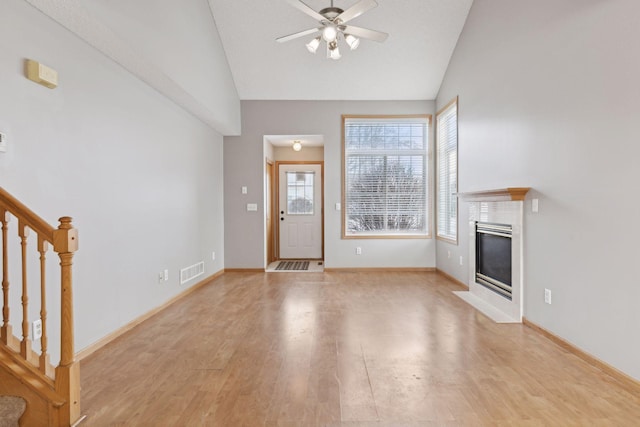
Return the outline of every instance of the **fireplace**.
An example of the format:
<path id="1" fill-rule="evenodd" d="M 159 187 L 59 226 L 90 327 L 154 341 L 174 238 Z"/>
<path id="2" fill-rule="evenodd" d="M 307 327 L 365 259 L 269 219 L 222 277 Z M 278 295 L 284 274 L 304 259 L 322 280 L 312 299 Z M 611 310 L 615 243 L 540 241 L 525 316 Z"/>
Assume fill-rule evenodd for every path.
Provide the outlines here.
<path id="1" fill-rule="evenodd" d="M 475 237 L 476 241 L 475 266 L 475 278 L 476 282 L 504 298 L 512 300 L 512 225 L 491 223 L 476 221 L 475 226 L 476 232 Z"/>
<path id="2" fill-rule="evenodd" d="M 468 281 L 469 291 L 456 291 L 458 296 L 497 322 L 514 323 L 521 322 L 523 313 L 524 267 L 523 263 L 524 243 L 523 235 L 524 215 L 524 201 L 529 188 L 523 187 L 479 191 L 457 194 L 469 207 L 468 238 Z"/>

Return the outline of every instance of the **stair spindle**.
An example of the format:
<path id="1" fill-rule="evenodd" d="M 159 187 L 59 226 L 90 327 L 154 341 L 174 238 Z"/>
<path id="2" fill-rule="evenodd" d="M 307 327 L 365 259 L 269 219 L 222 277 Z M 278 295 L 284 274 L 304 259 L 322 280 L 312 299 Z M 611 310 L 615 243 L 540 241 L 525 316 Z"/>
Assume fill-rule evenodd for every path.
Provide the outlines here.
<path id="1" fill-rule="evenodd" d="M 39 370 L 46 375 L 49 362 L 48 348 L 47 327 L 46 290 L 46 254 L 49 245 L 40 235 L 38 238 L 38 250 L 40 254 L 41 286 L 41 308 L 40 312 L 41 328 L 41 352 L 39 360 Z"/>
<path id="2" fill-rule="evenodd" d="M 0 332 L 0 338 L 3 344 L 8 345 L 9 339 L 12 335 L 11 327 L 9 321 L 9 284 L 8 261 L 7 245 L 8 233 L 9 212 L 4 209 L 0 209 L 0 219 L 2 223 L 2 250 L 3 258 L 2 262 L 3 268 L 2 286 L 3 298 L 3 309 L 2 307 L 3 323 Z"/>
<path id="3" fill-rule="evenodd" d="M 29 357 L 31 348 L 29 337 L 28 303 L 27 269 L 27 239 L 29 234 L 29 230 L 25 224 L 21 221 L 19 221 L 19 228 L 18 233 L 21 241 L 22 253 L 22 299 L 21 297 L 23 311 L 22 332 L 22 340 L 20 346 L 21 355 L 26 359 Z"/>

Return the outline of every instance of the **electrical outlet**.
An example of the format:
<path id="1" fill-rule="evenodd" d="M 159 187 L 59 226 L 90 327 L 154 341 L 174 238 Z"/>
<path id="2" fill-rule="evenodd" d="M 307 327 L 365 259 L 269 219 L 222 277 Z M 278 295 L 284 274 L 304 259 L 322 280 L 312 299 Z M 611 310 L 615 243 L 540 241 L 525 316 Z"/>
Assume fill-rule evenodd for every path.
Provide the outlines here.
<path id="1" fill-rule="evenodd" d="M 361 255 L 362 253 L 362 248 L 360 247 L 356 247 L 356 255 Z"/>
<path id="2" fill-rule="evenodd" d="M 167 269 L 165 269 L 163 273 L 163 275 L 164 281 L 168 281 L 169 279 L 169 270 Z"/>
<path id="3" fill-rule="evenodd" d="M 546 304 L 552 304 L 552 295 L 551 290 L 545 288 L 544 293 L 544 300 Z"/>
<path id="4" fill-rule="evenodd" d="M 40 339 L 42 336 L 42 321 L 43 320 L 39 319 L 32 322 L 32 336 L 33 341 Z"/>
<path id="5" fill-rule="evenodd" d="M 0 152 L 6 152 L 7 147 L 6 134 L 2 133 L 0 133 Z"/>
<path id="6" fill-rule="evenodd" d="M 462 266 L 463 264 L 463 256 L 460 256 L 459 259 L 459 265 Z"/>

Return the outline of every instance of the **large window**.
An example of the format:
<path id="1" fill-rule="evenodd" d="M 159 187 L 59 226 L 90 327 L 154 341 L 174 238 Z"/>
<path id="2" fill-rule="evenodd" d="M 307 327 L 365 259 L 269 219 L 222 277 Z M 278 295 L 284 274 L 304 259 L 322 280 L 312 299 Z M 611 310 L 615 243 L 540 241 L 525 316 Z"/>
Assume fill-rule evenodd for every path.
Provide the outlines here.
<path id="1" fill-rule="evenodd" d="M 458 138 L 457 107 L 457 97 L 436 114 L 437 164 L 437 238 L 457 244 L 458 213 L 457 200 L 457 186 Z"/>
<path id="2" fill-rule="evenodd" d="M 429 192 L 429 142 L 428 135 L 431 115 L 414 116 L 343 116 L 343 147 L 344 159 L 343 182 L 343 237 L 430 237 Z"/>

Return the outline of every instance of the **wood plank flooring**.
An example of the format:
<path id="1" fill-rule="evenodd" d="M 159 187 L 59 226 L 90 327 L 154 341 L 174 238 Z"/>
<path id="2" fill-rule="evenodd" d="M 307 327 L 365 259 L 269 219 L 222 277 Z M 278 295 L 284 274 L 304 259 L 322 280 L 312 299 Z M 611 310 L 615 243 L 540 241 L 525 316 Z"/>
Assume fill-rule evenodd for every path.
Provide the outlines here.
<path id="1" fill-rule="evenodd" d="M 88 415 L 86 426 L 534 426 L 640 426 L 640 397 L 623 388 L 612 378 L 564 350 L 530 328 L 517 324 L 496 324 L 450 293 L 461 288 L 438 273 L 227 273 L 163 311 L 82 361 L 82 413 Z"/>

